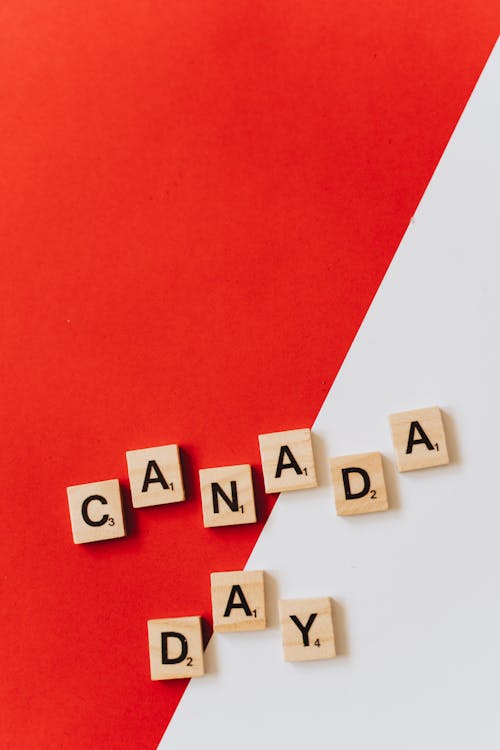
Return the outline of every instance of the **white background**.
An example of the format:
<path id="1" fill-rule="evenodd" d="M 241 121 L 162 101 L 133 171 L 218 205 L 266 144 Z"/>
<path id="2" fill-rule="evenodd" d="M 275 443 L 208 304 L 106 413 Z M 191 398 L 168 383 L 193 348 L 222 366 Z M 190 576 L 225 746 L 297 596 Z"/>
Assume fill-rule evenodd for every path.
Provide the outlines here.
<path id="1" fill-rule="evenodd" d="M 493 53 L 314 426 L 315 453 L 321 486 L 317 489 L 281 495 L 246 568 L 267 570 L 270 627 L 264 632 L 216 635 L 206 651 L 208 675 L 191 682 L 159 747 L 172 749 L 281 747 L 292 750 L 315 746 L 383 750 L 500 748 L 499 676 L 500 670 L 500 358 L 499 354 L 500 290 L 500 46 Z M 276 599 L 332 596 L 339 657 L 330 661 L 296 664 L 283 662 Z M 392 412 L 439 404 L 443 410 L 452 465 L 404 474 L 396 471 L 387 417 Z M 382 451 L 391 507 L 389 512 L 346 518 L 336 516 L 328 467 L 328 456 Z"/>

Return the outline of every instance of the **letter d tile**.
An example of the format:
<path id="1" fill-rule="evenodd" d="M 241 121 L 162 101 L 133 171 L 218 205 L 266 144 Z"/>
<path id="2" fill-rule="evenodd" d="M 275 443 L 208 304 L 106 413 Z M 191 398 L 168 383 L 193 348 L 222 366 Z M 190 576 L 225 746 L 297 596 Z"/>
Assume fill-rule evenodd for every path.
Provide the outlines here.
<path id="1" fill-rule="evenodd" d="M 201 617 L 188 617 L 148 620 L 148 635 L 151 677 L 152 681 L 195 677 L 202 676 L 204 672 L 204 662 Z"/>
<path id="2" fill-rule="evenodd" d="M 355 515 L 388 510 L 389 506 L 383 472 L 382 457 L 378 452 L 333 458 L 330 462 L 337 514 L 341 516 Z"/>

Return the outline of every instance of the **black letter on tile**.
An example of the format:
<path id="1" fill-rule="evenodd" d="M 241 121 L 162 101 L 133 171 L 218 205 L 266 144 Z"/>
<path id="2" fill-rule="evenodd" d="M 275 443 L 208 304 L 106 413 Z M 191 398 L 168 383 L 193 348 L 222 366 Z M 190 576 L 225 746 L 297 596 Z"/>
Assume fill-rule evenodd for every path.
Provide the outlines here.
<path id="1" fill-rule="evenodd" d="M 103 525 L 107 522 L 109 518 L 109 514 L 104 514 L 100 520 L 96 521 L 91 520 L 88 514 L 88 508 L 89 504 L 93 501 L 97 501 L 104 505 L 108 504 L 107 500 L 103 496 L 97 495 L 93 495 L 86 498 L 82 505 L 81 511 L 84 522 L 88 525 L 92 527 L 99 527 Z"/>
<path id="2" fill-rule="evenodd" d="M 177 664 L 181 662 L 186 658 L 188 651 L 188 643 L 184 635 L 177 632 L 172 631 L 170 632 L 161 632 L 161 644 L 162 664 Z M 177 638 L 181 645 L 181 651 L 178 657 L 168 657 L 168 638 Z"/>
<path id="3" fill-rule="evenodd" d="M 228 496 L 218 483 L 211 483 L 214 514 L 215 513 L 219 513 L 219 503 L 218 494 L 220 494 L 225 503 L 226 503 L 233 512 L 238 512 L 239 510 L 237 490 L 237 484 L 234 480 L 230 482 L 231 490 L 231 498 Z"/>
<path id="4" fill-rule="evenodd" d="M 149 484 L 154 483 L 160 483 L 163 489 L 168 490 L 168 485 L 163 474 L 158 466 L 156 461 L 152 460 L 149 460 L 147 466 L 146 473 L 142 489 L 142 492 L 147 492 Z M 154 470 L 157 476 L 151 477 L 151 473 Z"/>
<path id="5" fill-rule="evenodd" d="M 281 446 L 278 461 L 277 470 L 276 468 L 275 478 L 280 478 L 283 470 L 286 469 L 293 468 L 297 474 L 301 475 L 303 472 L 292 453 L 290 449 L 287 445 L 283 445 L 285 446 Z M 289 463 L 284 463 L 285 456 L 289 459 Z"/>
<path id="6" fill-rule="evenodd" d="M 352 467 L 353 468 L 346 468 L 342 469 L 342 475 L 346 500 L 358 499 L 368 494 L 370 487 L 370 481 L 368 473 L 364 469 Z M 351 490 L 349 476 L 352 473 L 357 473 L 363 478 L 363 487 L 361 491 L 354 493 Z"/>
<path id="7" fill-rule="evenodd" d="M 233 609 L 243 609 L 247 616 L 252 617 L 252 612 L 244 595 L 240 585 L 233 585 L 230 593 L 226 608 L 224 613 L 224 617 L 229 617 Z M 235 600 L 236 594 L 239 598 L 239 602 L 235 604 Z"/>
<path id="8" fill-rule="evenodd" d="M 436 450 L 425 432 L 418 421 L 412 421 L 410 425 L 410 429 L 407 447 L 406 450 L 406 454 L 412 454 L 413 446 L 419 444 L 425 444 L 428 450 Z M 420 436 L 420 439 L 415 439 L 415 434 L 416 430 Z"/>
<path id="9" fill-rule="evenodd" d="M 301 632 L 304 646 L 309 646 L 309 631 L 313 623 L 317 616 L 317 613 L 312 613 L 309 618 L 306 624 L 304 625 L 301 623 L 297 616 L 294 615 L 290 615 L 290 618 L 299 629 Z"/>

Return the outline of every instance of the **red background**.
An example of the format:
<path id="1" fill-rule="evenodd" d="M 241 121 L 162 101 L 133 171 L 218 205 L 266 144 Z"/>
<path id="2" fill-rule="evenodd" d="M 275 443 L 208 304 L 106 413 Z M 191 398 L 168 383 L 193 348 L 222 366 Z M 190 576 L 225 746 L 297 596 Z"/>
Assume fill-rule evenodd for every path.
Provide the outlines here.
<path id="1" fill-rule="evenodd" d="M 209 571 L 243 567 L 274 499 L 263 494 L 256 434 L 311 425 L 494 43 L 500 22 L 499 3 L 480 1 L 297 2 L 104 0 L 98 3 L 22 0 L 0 6 L 0 192 L 2 268 L 1 593 L 1 742 L 5 748 L 155 748 L 184 689 L 186 682 L 152 683 L 149 678 L 146 619 L 198 613 L 210 620 Z M 81 547 L 72 544 L 65 486 L 118 476 L 124 486 L 130 538 Z M 197 468 L 244 462 L 254 464 L 259 525 L 206 531 L 202 526 Z M 124 451 L 172 442 L 181 444 L 189 501 L 178 505 L 131 512 Z"/>

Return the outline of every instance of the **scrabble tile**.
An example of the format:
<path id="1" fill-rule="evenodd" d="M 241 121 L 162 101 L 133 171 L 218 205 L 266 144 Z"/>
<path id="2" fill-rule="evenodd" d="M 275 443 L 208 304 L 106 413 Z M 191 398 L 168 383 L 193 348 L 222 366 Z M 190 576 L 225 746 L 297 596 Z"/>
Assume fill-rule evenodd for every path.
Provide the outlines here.
<path id="1" fill-rule="evenodd" d="M 388 501 L 383 472 L 382 459 L 380 453 L 374 453 L 358 454 L 334 458 L 330 462 L 337 514 L 341 516 L 346 516 L 388 510 Z"/>
<path id="2" fill-rule="evenodd" d="M 79 544 L 122 537 L 126 534 L 125 530 L 121 496 L 119 483 L 116 479 L 67 487 L 67 492 L 74 543 Z"/>
<path id="3" fill-rule="evenodd" d="M 317 483 L 310 429 L 293 430 L 259 435 L 259 442 L 266 494 L 271 493 L 311 488 L 316 487 Z"/>
<path id="4" fill-rule="evenodd" d="M 251 470 L 250 465 L 238 465 L 215 468 L 203 469 L 199 471 L 201 491 L 203 518 L 205 527 L 213 527 L 256 523 L 256 515 Z"/>
<path id="5" fill-rule="evenodd" d="M 336 656 L 335 643 L 331 602 L 329 598 L 313 598 L 309 599 L 283 600 L 279 602 L 280 619 L 284 657 L 286 661 L 307 661 L 332 658 Z"/>
<path id="6" fill-rule="evenodd" d="M 449 459 L 441 412 L 438 407 L 430 407 L 394 414 L 389 417 L 398 468 L 402 472 L 449 464 Z"/>
<path id="7" fill-rule="evenodd" d="M 204 662 L 201 617 L 188 617 L 148 620 L 148 633 L 151 680 L 167 680 L 202 676 L 204 672 Z"/>
<path id="8" fill-rule="evenodd" d="M 179 502 L 185 500 L 184 487 L 178 446 L 174 445 L 128 451 L 126 454 L 133 506 L 139 508 Z"/>
<path id="9" fill-rule="evenodd" d="M 264 575 L 263 571 L 234 571 L 211 573 L 211 589 L 214 630 L 218 632 L 231 632 L 261 630 L 266 628 Z"/>

